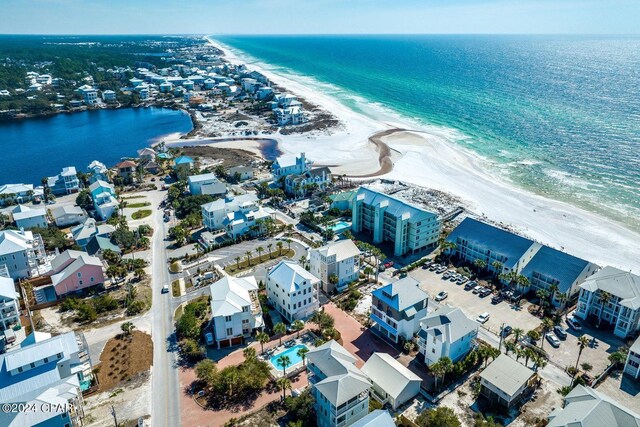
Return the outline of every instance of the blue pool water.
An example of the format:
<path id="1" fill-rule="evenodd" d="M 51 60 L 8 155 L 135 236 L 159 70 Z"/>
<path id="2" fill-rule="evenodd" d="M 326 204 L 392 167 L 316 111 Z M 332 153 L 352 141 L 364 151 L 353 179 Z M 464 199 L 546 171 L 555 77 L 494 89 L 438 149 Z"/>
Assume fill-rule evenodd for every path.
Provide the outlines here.
<path id="1" fill-rule="evenodd" d="M 336 233 L 341 233 L 346 230 L 351 228 L 351 224 L 347 222 L 343 221 L 339 221 L 335 223 L 329 227 Z"/>
<path id="2" fill-rule="evenodd" d="M 276 369 L 281 370 L 282 366 L 279 365 L 277 360 L 281 356 L 285 355 L 289 357 L 291 364 L 287 366 L 289 367 L 293 366 L 302 361 L 302 358 L 297 355 L 298 350 L 302 348 L 308 348 L 304 345 L 300 344 L 292 347 L 276 354 L 270 358 L 270 362 Z"/>

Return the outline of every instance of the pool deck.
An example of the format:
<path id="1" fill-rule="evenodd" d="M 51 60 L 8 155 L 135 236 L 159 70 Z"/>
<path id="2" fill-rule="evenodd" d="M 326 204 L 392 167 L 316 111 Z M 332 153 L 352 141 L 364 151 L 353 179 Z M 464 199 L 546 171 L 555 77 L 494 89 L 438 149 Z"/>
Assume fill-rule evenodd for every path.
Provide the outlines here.
<path id="1" fill-rule="evenodd" d="M 316 337 L 312 333 L 307 331 L 301 334 L 299 338 L 292 337 L 281 345 L 266 350 L 264 355 L 257 355 L 262 360 L 267 361 L 271 370 L 271 375 L 275 378 L 280 378 L 284 375 L 281 367 L 276 368 L 272 362 L 271 364 L 271 359 L 275 356 L 280 354 L 293 347 L 300 345 L 304 345 L 310 350 L 316 349 L 314 344 Z M 287 366 L 286 371 L 288 377 L 291 372 L 300 370 L 303 366 L 303 362 L 302 360 L 297 363 Z M 284 343 L 294 341 L 294 344 L 287 348 Z"/>

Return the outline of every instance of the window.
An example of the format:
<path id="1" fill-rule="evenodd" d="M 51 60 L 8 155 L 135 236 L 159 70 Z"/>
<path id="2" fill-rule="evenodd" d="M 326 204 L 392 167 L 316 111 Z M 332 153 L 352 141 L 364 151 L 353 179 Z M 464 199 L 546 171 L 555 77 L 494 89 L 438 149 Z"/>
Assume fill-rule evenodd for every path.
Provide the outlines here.
<path id="1" fill-rule="evenodd" d="M 22 367 L 18 367 L 18 372 L 22 372 L 23 370 L 23 368 Z"/>
<path id="2" fill-rule="evenodd" d="M 48 357 L 45 357 L 44 359 L 44 363 L 48 363 L 49 359 L 48 361 Z"/>
<path id="3" fill-rule="evenodd" d="M 83 281 L 81 279 L 79 282 L 79 285 L 83 285 Z"/>
<path id="4" fill-rule="evenodd" d="M 35 363 L 31 362 L 33 363 L 30 363 L 30 367 L 33 368 L 35 368 Z"/>
<path id="5" fill-rule="evenodd" d="M 94 277 L 91 277 L 90 280 L 91 283 L 95 282 L 94 281 Z"/>
<path id="6" fill-rule="evenodd" d="M 227 322 L 231 322 L 232 320 L 232 316 L 225 316 L 225 321 Z"/>
<path id="7" fill-rule="evenodd" d="M 78 272 L 77 275 L 77 277 L 82 277 L 82 273 L 80 272 Z"/>
<path id="8" fill-rule="evenodd" d="M 58 353 L 57 356 L 58 359 L 61 359 L 62 357 L 62 353 Z"/>
<path id="9" fill-rule="evenodd" d="M 233 335 L 233 329 L 231 328 L 227 328 L 226 331 L 227 335 L 230 336 L 228 335 Z"/>

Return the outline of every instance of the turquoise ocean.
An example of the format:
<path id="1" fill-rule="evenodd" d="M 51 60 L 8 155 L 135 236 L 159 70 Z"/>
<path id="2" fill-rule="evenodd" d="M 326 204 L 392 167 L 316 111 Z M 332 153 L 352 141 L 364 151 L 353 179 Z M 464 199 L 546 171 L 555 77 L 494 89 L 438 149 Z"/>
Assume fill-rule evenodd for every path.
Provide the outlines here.
<path id="1" fill-rule="evenodd" d="M 386 36 L 212 36 L 242 58 L 280 75 L 302 81 L 332 96 L 348 107 L 377 119 L 399 118 L 420 128 L 430 129 L 483 158 L 492 173 L 530 191 L 593 211 L 640 232 L 640 36 L 484 36 L 428 35 Z"/>

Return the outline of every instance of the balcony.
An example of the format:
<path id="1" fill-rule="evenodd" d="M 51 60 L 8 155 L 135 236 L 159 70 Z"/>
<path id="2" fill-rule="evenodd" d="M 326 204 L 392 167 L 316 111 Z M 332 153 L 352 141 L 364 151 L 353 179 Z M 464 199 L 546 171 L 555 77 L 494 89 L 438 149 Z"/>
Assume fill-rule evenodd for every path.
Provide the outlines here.
<path id="1" fill-rule="evenodd" d="M 361 393 L 357 396 L 353 398 L 348 402 L 344 404 L 339 407 L 334 411 L 336 418 L 363 402 L 364 400 L 368 399 L 369 395 L 368 391 L 366 391 Z M 369 408 L 364 408 L 367 410 Z"/>
<path id="2" fill-rule="evenodd" d="M 374 313 L 372 312 L 370 316 L 372 320 L 373 321 L 389 332 L 393 335 L 398 335 L 398 332 L 396 328 L 392 326 L 385 320 Z M 385 315 L 384 319 L 388 319 Z"/>

